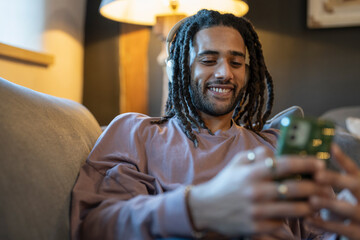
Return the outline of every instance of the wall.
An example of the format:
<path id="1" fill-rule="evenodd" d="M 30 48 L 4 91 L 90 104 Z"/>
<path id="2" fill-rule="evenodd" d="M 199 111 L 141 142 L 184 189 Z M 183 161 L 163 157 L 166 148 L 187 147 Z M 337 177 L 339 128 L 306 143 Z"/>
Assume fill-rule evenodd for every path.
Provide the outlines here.
<path id="1" fill-rule="evenodd" d="M 256 28 L 263 46 L 266 63 L 275 83 L 275 101 L 273 113 L 276 113 L 292 105 L 298 105 L 304 108 L 306 115 L 320 115 L 327 110 L 332 108 L 350 105 L 360 105 L 359 93 L 360 89 L 360 27 L 344 28 L 322 29 L 315 30 L 306 28 L 306 9 L 307 5 L 305 0 L 252 0 L 248 2 L 251 11 L 245 16 L 252 21 Z M 156 59 L 158 52 L 150 52 L 150 93 L 157 93 L 162 85 L 158 83 L 161 78 L 161 72 L 156 65 Z M 161 102 L 158 94 L 150 94 L 149 109 L 150 115 L 159 115 Z M 151 49 L 159 49 L 159 41 L 153 37 Z"/>
<path id="2" fill-rule="evenodd" d="M 162 98 L 163 94 L 162 90 L 163 88 L 163 70 L 158 61 L 158 57 L 162 49 L 162 45 L 161 41 L 157 35 L 152 31 L 150 36 L 150 40 L 149 44 L 150 44 L 148 56 L 149 66 L 149 87 L 148 92 L 149 90 L 148 96 L 149 102 L 148 106 L 150 111 L 148 111 L 150 116 L 161 116 L 163 102 Z"/>
<path id="3" fill-rule="evenodd" d="M 4 57 L 0 57 L 0 76 L 8 80 L 35 90 L 56 96 L 71 99 L 78 102 L 82 102 L 83 74 L 83 56 L 84 52 L 83 45 L 84 19 L 86 0 L 70 1 L 72 0 L 36 0 L 23 9 L 26 13 L 22 18 L 23 20 L 21 25 L 6 24 L 12 29 L 18 30 L 22 28 L 26 30 L 18 31 L 25 34 L 30 26 L 35 29 L 35 32 L 30 33 L 26 36 L 22 36 L 22 40 L 36 40 L 39 45 L 35 45 L 33 49 L 16 41 L 15 45 L 28 48 L 50 54 L 54 56 L 54 63 L 48 67 L 10 59 Z M 10 4 L 9 11 L 15 6 L 20 6 L 22 1 L 27 5 L 30 1 L 22 0 L 4 2 L 1 6 L 5 8 Z M 16 34 L 11 31 L 6 34 Z M 7 19 L 7 23 L 12 21 Z M 34 24 L 39 27 L 33 27 Z"/>
<path id="4" fill-rule="evenodd" d="M 305 114 L 317 116 L 332 108 L 351 105 L 360 105 L 359 91 L 360 87 L 360 50 L 359 46 L 360 38 L 360 27 L 317 29 L 310 29 L 306 27 L 306 19 L 307 5 L 306 1 L 292 0 L 274 0 L 270 1 L 262 0 L 249 0 L 250 11 L 247 16 L 254 24 L 262 41 L 265 58 L 269 69 L 274 79 L 275 87 L 275 99 L 274 113 L 292 105 L 299 105 L 304 108 Z"/>
<path id="5" fill-rule="evenodd" d="M 119 45 L 120 23 L 109 20 L 101 16 L 98 11 L 101 0 L 93 0 L 88 2 L 86 9 L 85 38 L 84 45 L 85 50 L 84 61 L 84 87 L 83 104 L 94 114 L 100 125 L 107 125 L 115 116 L 119 114 L 119 92 L 120 88 L 119 75 Z"/>
<path id="6" fill-rule="evenodd" d="M 153 50 L 148 48 L 149 31 L 149 27 L 137 25 L 121 23 L 110 20 L 100 15 L 99 11 L 99 7 L 101 0 L 88 1 L 86 12 L 85 35 L 84 82 L 84 88 L 83 103 L 95 116 L 101 125 L 107 125 L 118 114 L 129 111 L 133 112 L 148 113 L 148 98 L 147 75 L 148 77 L 147 59 L 143 57 L 147 54 L 147 50 L 151 51 Z"/>

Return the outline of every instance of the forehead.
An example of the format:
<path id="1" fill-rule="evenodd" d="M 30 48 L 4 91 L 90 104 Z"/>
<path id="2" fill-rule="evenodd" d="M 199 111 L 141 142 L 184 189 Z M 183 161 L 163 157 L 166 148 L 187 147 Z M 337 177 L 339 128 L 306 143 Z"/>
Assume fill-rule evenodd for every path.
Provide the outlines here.
<path id="1" fill-rule="evenodd" d="M 231 50 L 232 51 L 242 51 L 245 55 L 245 44 L 243 39 L 240 33 L 235 29 L 231 27 L 223 26 L 215 26 L 209 28 L 203 29 L 197 32 L 194 37 L 193 45 L 198 51 L 207 50 L 216 50 L 220 51 L 222 50 L 227 51 Z"/>

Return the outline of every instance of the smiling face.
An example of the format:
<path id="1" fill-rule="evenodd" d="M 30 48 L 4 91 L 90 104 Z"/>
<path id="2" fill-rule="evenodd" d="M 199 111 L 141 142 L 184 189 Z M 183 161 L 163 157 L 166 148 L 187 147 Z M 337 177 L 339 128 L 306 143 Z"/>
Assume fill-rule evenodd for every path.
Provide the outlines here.
<path id="1" fill-rule="evenodd" d="M 233 28 L 224 26 L 216 26 L 204 29 L 196 33 L 190 53 L 191 81 L 191 87 L 190 91 L 193 104 L 200 111 L 200 115 L 219 116 L 228 115 L 232 116 L 232 113 L 242 95 L 242 91 L 246 83 L 245 76 L 245 57 L 246 49 L 243 38 L 238 31 Z"/>

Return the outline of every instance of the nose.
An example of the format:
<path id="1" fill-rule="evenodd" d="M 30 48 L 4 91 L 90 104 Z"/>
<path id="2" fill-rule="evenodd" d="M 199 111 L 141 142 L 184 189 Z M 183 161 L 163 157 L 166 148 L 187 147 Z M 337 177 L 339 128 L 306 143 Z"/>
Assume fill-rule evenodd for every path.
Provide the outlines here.
<path id="1" fill-rule="evenodd" d="M 224 62 L 220 64 L 219 65 L 215 71 L 215 77 L 216 79 L 227 80 L 232 79 L 233 77 L 232 69 L 229 63 L 228 62 Z"/>

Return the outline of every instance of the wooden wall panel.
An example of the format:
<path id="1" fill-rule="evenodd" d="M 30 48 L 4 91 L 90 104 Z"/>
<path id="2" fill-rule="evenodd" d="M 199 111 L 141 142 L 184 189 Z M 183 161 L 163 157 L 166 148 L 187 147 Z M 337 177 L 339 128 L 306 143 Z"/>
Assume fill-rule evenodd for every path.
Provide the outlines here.
<path id="1" fill-rule="evenodd" d="M 120 29 L 119 47 L 120 65 L 119 69 L 120 75 L 120 113 L 129 112 L 136 112 L 148 114 L 148 47 L 151 29 L 148 27 L 122 23 Z"/>

